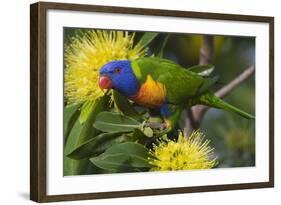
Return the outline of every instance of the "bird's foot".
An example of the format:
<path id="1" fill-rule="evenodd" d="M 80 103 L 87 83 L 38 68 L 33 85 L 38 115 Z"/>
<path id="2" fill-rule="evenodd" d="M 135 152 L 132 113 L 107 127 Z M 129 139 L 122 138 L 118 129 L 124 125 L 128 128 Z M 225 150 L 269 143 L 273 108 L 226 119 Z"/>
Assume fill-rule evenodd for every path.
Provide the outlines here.
<path id="1" fill-rule="evenodd" d="M 165 123 L 153 122 L 147 121 L 146 123 L 145 121 L 145 126 L 150 127 L 152 129 L 165 130 L 167 128 L 167 124 L 164 122 Z"/>
<path id="2" fill-rule="evenodd" d="M 163 119 L 157 118 L 151 118 L 149 119 L 143 123 L 143 131 L 145 135 L 151 137 L 152 135 L 161 136 L 162 136 L 170 132 L 172 128 L 171 125 L 170 121 L 166 119 L 163 122 Z"/>

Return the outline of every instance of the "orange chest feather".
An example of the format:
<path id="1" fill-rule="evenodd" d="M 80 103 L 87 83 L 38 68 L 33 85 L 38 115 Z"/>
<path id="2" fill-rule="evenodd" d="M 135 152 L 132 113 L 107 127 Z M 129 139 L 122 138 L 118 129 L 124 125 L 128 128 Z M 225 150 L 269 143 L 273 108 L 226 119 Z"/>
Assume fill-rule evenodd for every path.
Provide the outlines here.
<path id="1" fill-rule="evenodd" d="M 164 85 L 153 80 L 151 76 L 149 75 L 148 75 L 146 80 L 145 83 L 142 84 L 137 94 L 133 97 L 131 99 L 137 103 L 144 106 L 151 108 L 156 108 L 161 106 L 165 100 L 166 94 L 166 90 Z"/>

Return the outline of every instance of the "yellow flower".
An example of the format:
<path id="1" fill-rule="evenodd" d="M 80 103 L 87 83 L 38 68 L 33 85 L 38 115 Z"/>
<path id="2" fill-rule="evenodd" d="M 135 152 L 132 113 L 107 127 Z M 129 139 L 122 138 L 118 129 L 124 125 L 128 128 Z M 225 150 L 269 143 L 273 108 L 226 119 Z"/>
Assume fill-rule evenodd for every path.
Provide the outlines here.
<path id="1" fill-rule="evenodd" d="M 153 149 L 151 150 L 151 154 L 157 159 L 149 158 L 150 163 L 154 166 L 150 171 L 161 171 L 182 170 L 205 169 L 210 169 L 216 165 L 216 159 L 211 159 L 211 155 L 213 154 L 213 148 L 210 147 L 209 144 L 210 141 L 206 140 L 204 141 L 203 137 L 203 133 L 199 131 L 194 131 L 189 137 L 185 138 L 182 133 L 180 133 L 177 141 L 170 140 L 166 141 L 159 141 L 158 145 L 154 145 Z"/>
<path id="2" fill-rule="evenodd" d="M 115 60 L 127 59 L 132 60 L 141 57 L 145 55 L 145 49 L 138 44 L 134 46 L 134 39 L 135 33 L 130 34 L 127 32 L 119 31 L 89 30 L 71 39 L 70 45 L 66 47 L 64 56 L 65 68 L 64 82 L 65 94 L 68 103 L 80 103 L 89 100 L 94 100 L 103 95 L 103 94 L 98 85 L 99 69 L 105 64 L 110 61 Z"/>

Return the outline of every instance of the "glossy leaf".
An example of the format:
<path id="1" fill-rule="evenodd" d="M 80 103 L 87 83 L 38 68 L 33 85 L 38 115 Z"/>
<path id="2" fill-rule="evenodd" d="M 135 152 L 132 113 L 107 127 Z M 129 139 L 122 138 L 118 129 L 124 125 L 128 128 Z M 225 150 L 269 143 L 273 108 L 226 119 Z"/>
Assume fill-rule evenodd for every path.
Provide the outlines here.
<path id="1" fill-rule="evenodd" d="M 67 105 L 64 109 L 64 113 L 63 128 L 64 138 L 64 142 L 66 142 L 68 136 L 71 130 L 75 123 L 75 122 L 79 115 L 79 109 L 81 105 L 79 104 L 74 104 L 70 105 Z"/>
<path id="2" fill-rule="evenodd" d="M 101 153 L 114 144 L 118 143 L 123 142 L 126 140 L 126 137 L 122 136 L 122 133 L 118 132 L 114 132 L 116 133 L 103 133 L 87 141 L 79 146 L 70 153 L 67 156 L 73 159 L 80 159 L 88 157 L 93 157 L 93 156 Z"/>
<path id="3" fill-rule="evenodd" d="M 95 122 L 93 126 L 97 129 L 104 132 L 131 132 L 135 130 L 133 129 L 140 128 L 141 128 L 142 124 L 130 117 L 122 115 L 118 113 L 110 112 L 103 112 L 99 114 L 98 114 Z"/>
<path id="4" fill-rule="evenodd" d="M 64 171 L 64 175 L 68 176 L 71 175 L 76 175 L 82 173 L 86 170 L 87 165 L 88 164 L 84 161 L 73 160 L 67 157 L 66 154 L 64 154 L 64 159 L 63 161 L 64 165 L 63 169 Z M 76 146 L 78 144 L 79 138 L 78 136 L 80 135 L 82 128 L 82 127 L 78 119 L 77 119 L 70 133 L 64 148 L 64 153 L 67 153 L 68 153 L 71 148 Z"/>
<path id="5" fill-rule="evenodd" d="M 103 169 L 114 171 L 137 171 L 143 169 L 148 169 L 153 166 L 147 161 L 148 157 L 151 157 L 148 150 L 143 146 L 137 143 L 131 142 L 125 142 L 127 143 L 123 143 L 117 144 L 112 146 L 108 149 L 102 154 L 97 157 L 91 158 L 90 161 L 98 167 L 102 168 Z"/>
<path id="6" fill-rule="evenodd" d="M 164 39 L 161 45 L 160 50 L 158 54 L 158 57 L 161 58 L 163 57 L 164 53 L 165 46 L 166 46 L 170 35 L 168 34 L 167 34 Z"/>
<path id="7" fill-rule="evenodd" d="M 146 46 L 148 45 L 157 37 L 158 33 L 150 32 L 145 32 L 137 44 L 137 46 L 147 47 Z"/>
<path id="8" fill-rule="evenodd" d="M 81 108 L 81 112 L 79 118 L 79 120 L 81 124 L 85 122 L 88 118 L 94 108 L 95 102 L 95 100 L 91 100 L 84 102 Z"/>

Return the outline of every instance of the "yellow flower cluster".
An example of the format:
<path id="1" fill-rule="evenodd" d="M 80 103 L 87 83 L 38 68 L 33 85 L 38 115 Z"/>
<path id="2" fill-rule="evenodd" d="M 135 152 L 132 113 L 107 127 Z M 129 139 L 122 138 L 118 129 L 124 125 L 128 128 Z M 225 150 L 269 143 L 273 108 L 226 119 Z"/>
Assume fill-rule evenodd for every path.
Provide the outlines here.
<path id="1" fill-rule="evenodd" d="M 204 139 L 203 133 L 199 131 L 194 131 L 189 137 L 185 138 L 181 132 L 179 135 L 177 141 L 170 140 L 166 141 L 159 141 L 158 145 L 154 145 L 153 149 L 151 150 L 151 154 L 157 159 L 149 158 L 150 163 L 154 166 L 151 170 L 154 171 L 163 171 L 182 170 L 205 169 L 210 169 L 216 165 L 216 158 L 211 159 L 211 155 L 213 154 L 213 149 L 209 145 L 209 141 Z"/>
<path id="2" fill-rule="evenodd" d="M 110 61 L 115 60 L 127 59 L 131 60 L 145 56 L 145 49 L 139 45 L 134 46 L 134 38 L 135 34 L 129 34 L 128 32 L 118 31 L 92 30 L 88 30 L 72 38 L 70 44 L 65 49 L 64 59 L 65 65 L 64 86 L 66 99 L 68 104 L 75 103 L 80 103 L 89 100 L 94 100 L 103 94 L 98 85 L 99 69 L 105 64 Z"/>

